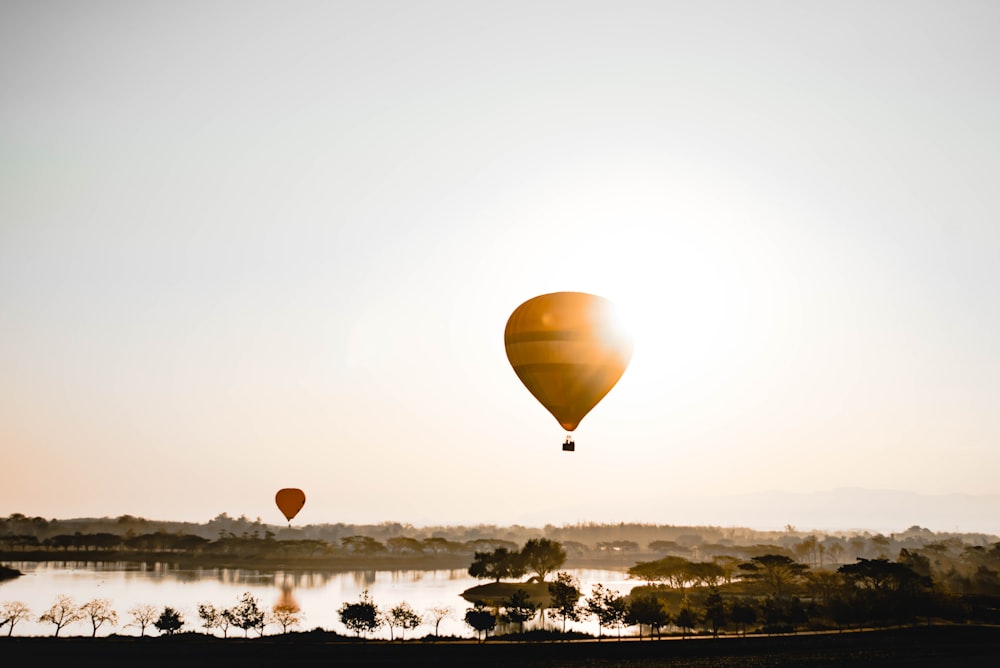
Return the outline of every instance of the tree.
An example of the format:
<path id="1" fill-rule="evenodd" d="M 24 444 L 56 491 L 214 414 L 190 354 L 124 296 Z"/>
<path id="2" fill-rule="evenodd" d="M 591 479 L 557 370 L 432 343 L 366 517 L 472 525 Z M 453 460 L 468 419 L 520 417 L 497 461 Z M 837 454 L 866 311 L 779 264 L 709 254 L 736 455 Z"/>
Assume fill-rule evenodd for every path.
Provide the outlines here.
<path id="1" fill-rule="evenodd" d="M 828 552 L 835 566 L 839 565 L 839 561 L 845 550 L 843 544 L 834 540 L 829 546 L 826 551 Z M 824 543 L 832 541 L 829 538 L 824 541 Z"/>
<path id="2" fill-rule="evenodd" d="M 812 571 L 806 575 L 806 581 L 812 596 L 813 600 L 825 605 L 843 585 L 843 577 L 839 572 L 824 570 Z"/>
<path id="3" fill-rule="evenodd" d="M 892 562 L 885 558 L 880 557 L 875 559 L 858 558 L 857 563 L 844 565 L 838 569 L 852 589 L 856 603 L 867 609 L 871 618 L 883 622 L 894 616 L 899 621 L 911 621 L 915 615 L 928 611 L 929 600 L 926 595 L 933 585 L 930 577 L 919 574 L 904 563 Z"/>
<path id="4" fill-rule="evenodd" d="M 146 628 L 152 624 L 157 615 L 157 610 L 155 606 L 148 604 L 138 604 L 132 608 L 127 612 L 131 617 L 131 621 L 125 626 L 134 626 L 139 628 L 140 632 L 140 637 L 144 637 Z"/>
<path id="5" fill-rule="evenodd" d="M 730 616 L 733 622 L 739 624 L 744 638 L 746 635 L 747 626 L 756 622 L 757 618 L 756 606 L 743 600 L 738 600 L 732 603 L 730 610 Z"/>
<path id="6" fill-rule="evenodd" d="M 425 545 L 417 539 L 401 536 L 389 538 L 386 542 L 386 546 L 392 553 L 399 554 L 422 554 L 425 549 Z"/>
<path id="7" fill-rule="evenodd" d="M 0 609 L 0 627 L 6 624 L 10 625 L 8 629 L 8 636 L 12 635 L 14 627 L 19 620 L 26 619 L 31 613 L 29 607 L 21 601 L 6 601 Z"/>
<path id="8" fill-rule="evenodd" d="M 211 603 L 200 603 L 197 607 L 198 616 L 202 621 L 202 625 L 208 632 L 215 628 L 221 628 L 221 622 L 223 618 L 222 612 Z M 224 636 L 226 635 L 224 631 Z"/>
<path id="9" fill-rule="evenodd" d="M 689 565 L 688 572 L 691 578 L 709 588 L 718 586 L 725 578 L 725 571 L 722 565 L 713 560 L 708 562 L 693 562 Z"/>
<path id="10" fill-rule="evenodd" d="M 809 568 L 805 565 L 796 562 L 786 555 L 774 554 L 767 554 L 754 557 L 748 562 L 743 563 L 738 566 L 744 573 L 745 578 L 761 582 L 778 598 L 782 597 L 789 587 L 797 582 Z"/>
<path id="11" fill-rule="evenodd" d="M 502 607 L 504 611 L 502 618 L 507 623 L 517 624 L 522 634 L 524 630 L 524 622 L 534 617 L 536 610 L 536 605 L 529 600 L 529 595 L 524 589 L 518 589 L 513 592 L 509 598 L 502 602 Z"/>
<path id="12" fill-rule="evenodd" d="M 566 550 L 560 543 L 546 538 L 528 539 L 522 548 L 521 553 L 523 560 L 529 571 L 536 573 L 540 581 L 544 581 L 547 574 L 555 571 L 565 563 L 567 556 Z"/>
<path id="13" fill-rule="evenodd" d="M 363 536 L 357 535 L 342 538 L 341 542 L 344 549 L 350 552 L 367 556 L 386 551 L 385 545 L 368 536 Z"/>
<path id="14" fill-rule="evenodd" d="M 279 602 L 273 606 L 270 615 L 270 619 L 281 626 L 283 634 L 287 633 L 289 629 L 295 627 L 301 623 L 300 607 L 296 604 L 291 602 Z"/>
<path id="15" fill-rule="evenodd" d="M 816 535 L 809 535 L 803 539 L 796 545 L 792 549 L 797 557 L 808 560 L 810 564 L 815 563 L 814 555 L 817 551 L 818 539 Z"/>
<path id="16" fill-rule="evenodd" d="M 592 595 L 585 600 L 585 608 L 588 613 L 593 615 L 597 618 L 599 625 L 599 639 L 600 641 L 602 628 L 618 628 L 620 637 L 620 629 L 625 624 L 628 611 L 627 600 L 616 591 L 609 589 L 598 583 L 592 586 Z"/>
<path id="17" fill-rule="evenodd" d="M 360 637 L 365 634 L 376 631 L 383 623 L 379 610 L 372 600 L 368 591 L 364 590 L 360 596 L 360 600 L 356 603 L 344 603 L 338 611 L 341 621 L 347 628 L 356 633 Z"/>
<path id="18" fill-rule="evenodd" d="M 472 608 L 467 609 L 464 619 L 466 623 L 476 631 L 479 642 L 483 642 L 488 635 L 496 626 L 496 616 L 494 612 L 486 606 L 484 602 L 480 601 L 476 601 Z"/>
<path id="19" fill-rule="evenodd" d="M 92 637 L 96 637 L 96 633 L 101 626 L 107 623 L 113 626 L 118 624 L 118 615 L 116 611 L 112 609 L 109 599 L 92 599 L 82 605 L 80 609 L 85 619 L 89 618 L 92 626 Z"/>
<path id="20" fill-rule="evenodd" d="M 709 594 L 706 598 L 704 603 L 705 609 L 705 621 L 711 626 L 713 637 L 718 637 L 718 632 L 720 628 L 724 626 L 727 621 L 727 610 L 724 600 L 716 587 L 712 587 Z"/>
<path id="21" fill-rule="evenodd" d="M 733 575 L 738 571 L 738 564 L 742 561 L 738 558 L 731 555 L 716 555 L 712 557 L 712 562 L 718 566 L 722 574 L 722 578 L 725 583 L 731 583 Z"/>
<path id="22" fill-rule="evenodd" d="M 696 623 L 696 615 L 690 608 L 686 602 L 679 611 L 674 621 L 675 625 L 681 629 L 681 634 L 683 640 L 693 629 Z"/>
<path id="23" fill-rule="evenodd" d="M 266 615 L 259 605 L 259 601 L 249 592 L 245 592 L 241 597 L 239 603 L 230 610 L 232 622 L 235 626 L 244 630 L 245 638 L 248 637 L 249 629 L 254 629 L 258 630 L 259 635 L 263 637 L 263 632 Z"/>
<path id="24" fill-rule="evenodd" d="M 649 584 L 664 582 L 680 590 L 683 595 L 689 583 L 695 582 L 699 578 L 694 563 L 687 559 L 682 557 L 670 555 L 651 562 L 640 562 L 629 568 L 628 573 L 630 578 L 645 580 Z"/>
<path id="25" fill-rule="evenodd" d="M 391 630 L 395 627 L 401 628 L 401 641 L 405 639 L 405 631 L 415 629 L 421 624 L 421 618 L 411 607 L 405 600 L 392 608 L 391 608 L 387 616 L 387 620 L 390 630 L 390 641 L 393 639 Z"/>
<path id="26" fill-rule="evenodd" d="M 84 615 L 71 597 L 63 595 L 59 595 L 51 607 L 38 618 L 38 622 L 48 622 L 55 625 L 55 629 L 54 636 L 58 636 L 60 631 L 66 626 L 70 624 L 85 619 Z"/>
<path id="27" fill-rule="evenodd" d="M 569 573 L 559 572 L 556 576 L 556 580 L 547 584 L 550 598 L 550 605 L 549 616 L 554 619 L 562 619 L 562 630 L 565 634 L 566 621 L 579 621 L 581 617 L 581 609 L 576 604 L 582 595 L 579 581 Z"/>
<path id="28" fill-rule="evenodd" d="M 161 633 L 165 633 L 168 635 L 172 635 L 183 627 L 184 623 L 182 615 L 173 608 L 168 606 L 164 608 L 159 617 L 153 623 L 154 627 L 158 629 Z"/>
<path id="29" fill-rule="evenodd" d="M 525 574 L 526 567 L 521 553 L 504 547 L 499 547 L 490 552 L 475 552 L 473 561 L 467 570 L 470 576 L 480 579 L 493 579 L 496 583 L 505 578 L 518 578 Z"/>
<path id="30" fill-rule="evenodd" d="M 447 606 L 436 606 L 428 609 L 427 614 L 428 617 L 434 625 L 434 635 L 436 638 L 439 634 L 439 624 L 445 619 L 450 616 L 453 611 L 451 607 Z"/>
<path id="31" fill-rule="evenodd" d="M 656 633 L 659 638 L 660 629 L 670 623 L 670 616 L 663 602 L 656 596 L 651 594 L 638 595 L 631 599 L 626 618 L 626 624 L 639 626 L 640 640 L 642 633 L 642 625 L 650 626 L 650 634 Z"/>

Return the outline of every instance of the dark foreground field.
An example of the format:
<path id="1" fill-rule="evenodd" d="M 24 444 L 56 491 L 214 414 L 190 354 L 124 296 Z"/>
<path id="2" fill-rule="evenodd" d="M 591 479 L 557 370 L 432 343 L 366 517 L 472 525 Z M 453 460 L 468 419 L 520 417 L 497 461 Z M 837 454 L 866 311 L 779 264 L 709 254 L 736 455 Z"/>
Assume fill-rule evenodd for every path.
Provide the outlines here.
<path id="1" fill-rule="evenodd" d="M 7 666 L 70 666 L 76 665 L 157 667 L 162 666 L 227 666 L 244 668 L 250 666 L 470 666 L 524 668 L 567 666 L 583 668 L 602 666 L 706 668 L 818 666 L 885 667 L 1000 667 L 1000 627 L 966 626 L 938 626 L 843 634 L 711 639 L 616 640 L 560 642 L 514 642 L 492 639 L 484 643 L 445 641 L 434 643 L 415 641 L 403 643 L 331 641 L 320 633 L 226 640 L 193 634 L 173 637 L 104 637 L 98 638 L 0 637 L 0 664 Z"/>

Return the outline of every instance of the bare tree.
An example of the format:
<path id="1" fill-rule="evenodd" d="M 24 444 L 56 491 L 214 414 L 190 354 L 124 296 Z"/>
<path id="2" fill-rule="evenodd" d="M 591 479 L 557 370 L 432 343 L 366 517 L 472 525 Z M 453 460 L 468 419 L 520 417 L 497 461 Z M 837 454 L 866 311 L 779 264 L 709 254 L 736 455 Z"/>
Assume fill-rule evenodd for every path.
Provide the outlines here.
<path id="1" fill-rule="evenodd" d="M 453 611 L 451 607 L 447 606 L 436 606 L 428 609 L 426 614 L 428 618 L 434 625 L 434 635 L 439 636 L 439 623 L 450 616 Z"/>
<path id="2" fill-rule="evenodd" d="M 282 634 L 287 633 L 289 629 L 299 625 L 302 621 L 301 610 L 297 604 L 286 602 L 279 602 L 273 606 L 269 617 L 272 622 L 279 624 L 282 628 Z"/>
<path id="3" fill-rule="evenodd" d="M 155 606 L 148 604 L 138 604 L 129 610 L 128 613 L 133 620 L 125 626 L 134 626 L 140 628 L 140 637 L 144 637 L 146 628 L 151 625 L 158 618 L 158 611 Z"/>
<path id="4" fill-rule="evenodd" d="M 7 635 L 11 637 L 15 624 L 19 621 L 26 618 L 32 613 L 26 604 L 20 601 L 9 601 L 4 603 L 0 611 L 0 629 L 3 625 L 10 624 Z"/>
<path id="5" fill-rule="evenodd" d="M 80 610 L 86 620 L 88 618 L 92 626 L 92 637 L 96 637 L 98 629 L 106 623 L 114 626 L 118 624 L 118 613 L 112 608 L 109 599 L 93 599 L 81 605 Z"/>
<path id="6" fill-rule="evenodd" d="M 70 624 L 85 619 L 84 615 L 71 597 L 64 595 L 59 595 L 56 600 L 50 608 L 38 618 L 38 622 L 47 622 L 55 625 L 55 629 L 54 636 L 58 636 L 60 631 L 66 626 Z"/>

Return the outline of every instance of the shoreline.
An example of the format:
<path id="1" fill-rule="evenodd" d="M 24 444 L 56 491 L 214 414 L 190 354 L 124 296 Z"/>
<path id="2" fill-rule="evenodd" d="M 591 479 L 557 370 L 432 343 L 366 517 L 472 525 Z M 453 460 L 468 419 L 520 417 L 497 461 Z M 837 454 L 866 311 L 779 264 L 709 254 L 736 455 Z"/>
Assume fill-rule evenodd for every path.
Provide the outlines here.
<path id="1" fill-rule="evenodd" d="M 207 557 L 176 553 L 118 552 L 83 551 L 54 554 L 49 551 L 11 552 L 0 552 L 0 567 L 17 562 L 44 563 L 116 563 L 141 564 L 164 563 L 187 569 L 234 568 L 259 571 L 329 572 L 334 573 L 363 570 L 442 570 L 467 569 L 473 560 L 473 555 L 378 556 L 370 557 L 357 556 L 316 559 L 263 559 L 258 556 L 238 557 Z M 615 557 L 607 559 L 593 558 L 568 558 L 562 568 L 569 569 L 595 569 L 626 572 L 629 566 Z"/>

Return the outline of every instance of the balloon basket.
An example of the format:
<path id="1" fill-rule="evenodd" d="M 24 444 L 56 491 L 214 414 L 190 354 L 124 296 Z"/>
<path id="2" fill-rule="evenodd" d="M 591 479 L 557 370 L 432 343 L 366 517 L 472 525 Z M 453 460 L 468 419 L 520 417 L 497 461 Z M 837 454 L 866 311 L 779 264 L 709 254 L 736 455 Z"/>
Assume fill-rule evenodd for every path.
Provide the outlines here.
<path id="1" fill-rule="evenodd" d="M 562 449 L 564 451 L 568 451 L 570 452 L 575 451 L 575 443 L 568 435 L 563 444 Z"/>

